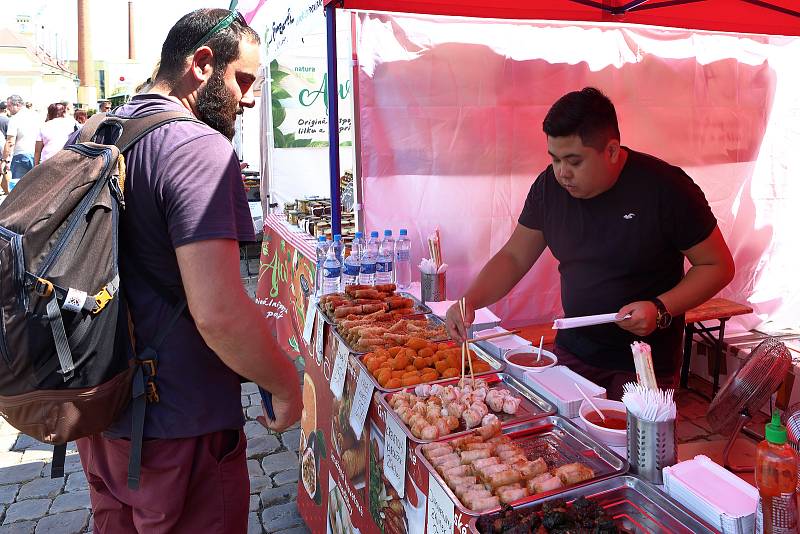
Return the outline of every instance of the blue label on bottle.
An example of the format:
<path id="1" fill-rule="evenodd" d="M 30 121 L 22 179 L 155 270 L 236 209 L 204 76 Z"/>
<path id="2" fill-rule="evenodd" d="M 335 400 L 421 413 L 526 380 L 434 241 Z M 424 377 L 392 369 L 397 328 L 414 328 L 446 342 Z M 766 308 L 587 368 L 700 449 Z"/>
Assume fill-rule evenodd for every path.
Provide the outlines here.
<path id="1" fill-rule="evenodd" d="M 381 272 L 392 272 L 393 268 L 393 264 L 392 260 L 387 262 L 383 262 L 382 267 L 383 267 L 383 271 Z"/>
<path id="2" fill-rule="evenodd" d="M 374 274 L 375 274 L 376 270 L 376 264 L 366 264 L 366 263 L 361 265 L 361 274 L 369 275 Z"/>
<path id="3" fill-rule="evenodd" d="M 323 277 L 326 278 L 338 278 L 340 275 L 341 269 L 337 267 L 338 268 L 324 268 L 323 271 Z"/>
<path id="4" fill-rule="evenodd" d="M 351 265 L 345 264 L 344 269 L 344 275 L 346 276 L 350 276 L 354 277 L 359 275 L 360 269 L 358 265 Z"/>

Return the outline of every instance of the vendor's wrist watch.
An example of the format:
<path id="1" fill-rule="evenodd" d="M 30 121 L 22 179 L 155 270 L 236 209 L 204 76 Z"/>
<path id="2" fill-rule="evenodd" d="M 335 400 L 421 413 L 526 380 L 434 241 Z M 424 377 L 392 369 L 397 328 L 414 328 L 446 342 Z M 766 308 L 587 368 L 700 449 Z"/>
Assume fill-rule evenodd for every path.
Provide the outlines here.
<path id="1" fill-rule="evenodd" d="M 659 298 L 655 298 L 650 301 L 656 306 L 657 314 L 656 325 L 658 329 L 665 329 L 670 326 L 672 320 L 672 316 L 667 309 L 663 302 Z"/>

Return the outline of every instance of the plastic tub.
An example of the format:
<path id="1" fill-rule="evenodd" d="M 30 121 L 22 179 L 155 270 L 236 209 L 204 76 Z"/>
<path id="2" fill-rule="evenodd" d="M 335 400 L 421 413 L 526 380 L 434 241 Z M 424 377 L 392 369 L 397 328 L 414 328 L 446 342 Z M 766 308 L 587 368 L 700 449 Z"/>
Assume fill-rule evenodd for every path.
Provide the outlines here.
<path id="1" fill-rule="evenodd" d="M 581 405 L 579 411 L 579 416 L 588 434 L 598 441 L 604 444 L 617 447 L 626 447 L 627 443 L 627 429 L 623 430 L 613 429 L 602 427 L 587 420 L 586 415 L 590 412 L 594 413 L 594 410 L 590 404 L 584 400 Z M 625 420 L 626 414 L 626 406 L 620 401 L 597 398 L 591 399 L 600 411 L 608 410 L 612 410 L 616 412 L 621 412 L 623 420 Z"/>
<path id="2" fill-rule="evenodd" d="M 509 351 L 502 356 L 507 364 L 506 371 L 522 381 L 525 372 L 540 372 L 553 367 L 558 363 L 557 356 L 553 353 L 543 349 L 540 356 L 545 363 L 540 365 L 524 365 L 520 363 L 515 363 L 512 357 L 516 355 L 532 355 L 534 360 L 538 354 L 538 347 L 528 346 L 524 346 Z"/>

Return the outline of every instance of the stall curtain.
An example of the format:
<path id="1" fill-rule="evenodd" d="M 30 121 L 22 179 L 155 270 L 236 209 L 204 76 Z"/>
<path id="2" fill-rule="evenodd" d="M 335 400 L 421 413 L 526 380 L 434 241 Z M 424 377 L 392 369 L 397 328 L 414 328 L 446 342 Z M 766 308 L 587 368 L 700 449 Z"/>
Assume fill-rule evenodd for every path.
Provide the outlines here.
<path id="1" fill-rule="evenodd" d="M 414 258 L 425 255 L 425 236 L 438 227 L 443 235 L 449 298 L 459 297 L 486 262 L 509 238 L 533 180 L 549 164 L 541 122 L 549 106 L 563 93 L 593 84 L 608 94 L 617 105 L 623 144 L 683 167 L 703 189 L 734 255 L 738 274 L 721 296 L 751 303 L 757 312 L 740 325 L 748 328 L 768 319 L 779 325 L 794 325 L 800 313 L 800 293 L 796 278 L 800 263 L 795 233 L 800 224 L 800 212 L 795 204 L 800 197 L 800 160 L 794 156 L 800 141 L 800 71 L 796 68 L 800 39 L 652 28 L 628 25 L 471 20 L 436 17 L 361 13 L 358 39 L 362 176 L 366 230 L 407 227 L 414 242 Z M 511 325 L 548 321 L 561 313 L 556 262 L 546 255 L 494 311 Z"/>

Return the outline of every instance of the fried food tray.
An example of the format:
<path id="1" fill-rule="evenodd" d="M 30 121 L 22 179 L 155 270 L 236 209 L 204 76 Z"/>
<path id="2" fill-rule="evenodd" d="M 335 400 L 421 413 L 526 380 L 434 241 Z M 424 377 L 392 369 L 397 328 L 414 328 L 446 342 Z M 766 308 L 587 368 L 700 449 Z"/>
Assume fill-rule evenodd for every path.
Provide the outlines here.
<path id="1" fill-rule="evenodd" d="M 491 374 L 503 372 L 505 369 L 505 363 L 497 360 L 490 355 L 484 350 L 472 344 L 470 347 L 473 353 L 480 359 L 490 365 L 491 370 L 480 373 L 475 373 L 473 376 L 482 378 Z M 359 365 L 369 376 L 374 384 L 376 390 L 383 393 L 390 392 L 395 392 L 408 389 L 408 387 L 394 388 L 387 388 L 379 384 L 377 380 L 367 369 L 363 362 L 363 358 L 369 353 L 355 352 L 351 349 L 351 353 L 354 354 Z M 460 379 L 445 378 L 430 382 L 425 382 L 425 384 L 435 384 L 448 383 L 454 380 L 457 382 Z M 340 343 L 345 343 L 346 346 L 350 347 L 344 339 L 339 334 L 334 328 L 334 332 Z M 450 340 L 429 340 L 436 343 L 443 342 L 447 342 Z"/>
<path id="2" fill-rule="evenodd" d="M 512 504 L 516 507 L 539 501 L 584 487 L 595 482 L 615 477 L 628 471 L 628 462 L 600 444 L 568 420 L 559 416 L 550 416 L 503 428 L 502 433 L 509 436 L 515 444 L 521 447 L 530 461 L 542 456 L 551 470 L 567 464 L 579 462 L 591 468 L 594 472 L 595 476 L 589 480 L 563 488 L 528 496 Z M 479 512 L 466 507 L 452 491 L 424 454 L 420 443 L 416 449 L 417 456 L 462 513 L 471 516 L 490 514 L 499 511 L 500 507 Z M 447 442 L 457 438 L 449 436 L 439 442 Z"/>
<path id="3" fill-rule="evenodd" d="M 412 294 L 405 292 L 396 291 L 395 294 L 399 296 L 413 300 L 414 304 L 412 308 L 415 316 L 424 315 L 433 315 L 431 308 L 429 307 Z M 329 317 L 318 301 L 316 305 L 318 315 L 319 314 L 322 316 L 325 322 L 331 325 L 336 325 L 335 319 Z"/>
<path id="4" fill-rule="evenodd" d="M 522 399 L 516 414 L 495 413 L 504 427 L 556 414 L 556 409 L 554 405 L 525 386 L 512 376 L 505 373 L 492 372 L 479 377 L 486 382 L 490 389 L 505 389 Z M 380 401 L 390 415 L 398 422 L 405 432 L 409 440 L 415 443 L 429 443 L 433 441 L 445 440 L 458 437 L 473 432 L 465 427 L 461 420 L 461 426 L 453 433 L 435 440 L 425 440 L 414 436 L 411 431 L 390 406 L 389 402 L 394 395 L 401 391 L 413 393 L 416 387 L 408 387 L 392 392 L 387 392 L 380 395 Z M 457 385 L 461 378 L 456 378 L 435 382 L 443 386 L 452 385 Z"/>
<path id="5" fill-rule="evenodd" d="M 703 534 L 719 532 L 655 487 L 643 480 L 629 475 L 623 475 L 577 488 L 571 488 L 561 494 L 552 496 L 527 504 L 515 506 L 514 510 L 521 512 L 540 512 L 545 502 L 561 499 L 570 502 L 582 496 L 599 503 L 613 519 L 616 526 L 625 532 L 639 534 L 673 533 L 678 534 Z M 478 518 L 474 518 L 470 525 L 474 532 L 481 532 L 477 526 Z M 500 513 L 490 513 L 489 517 L 499 517 Z"/>

